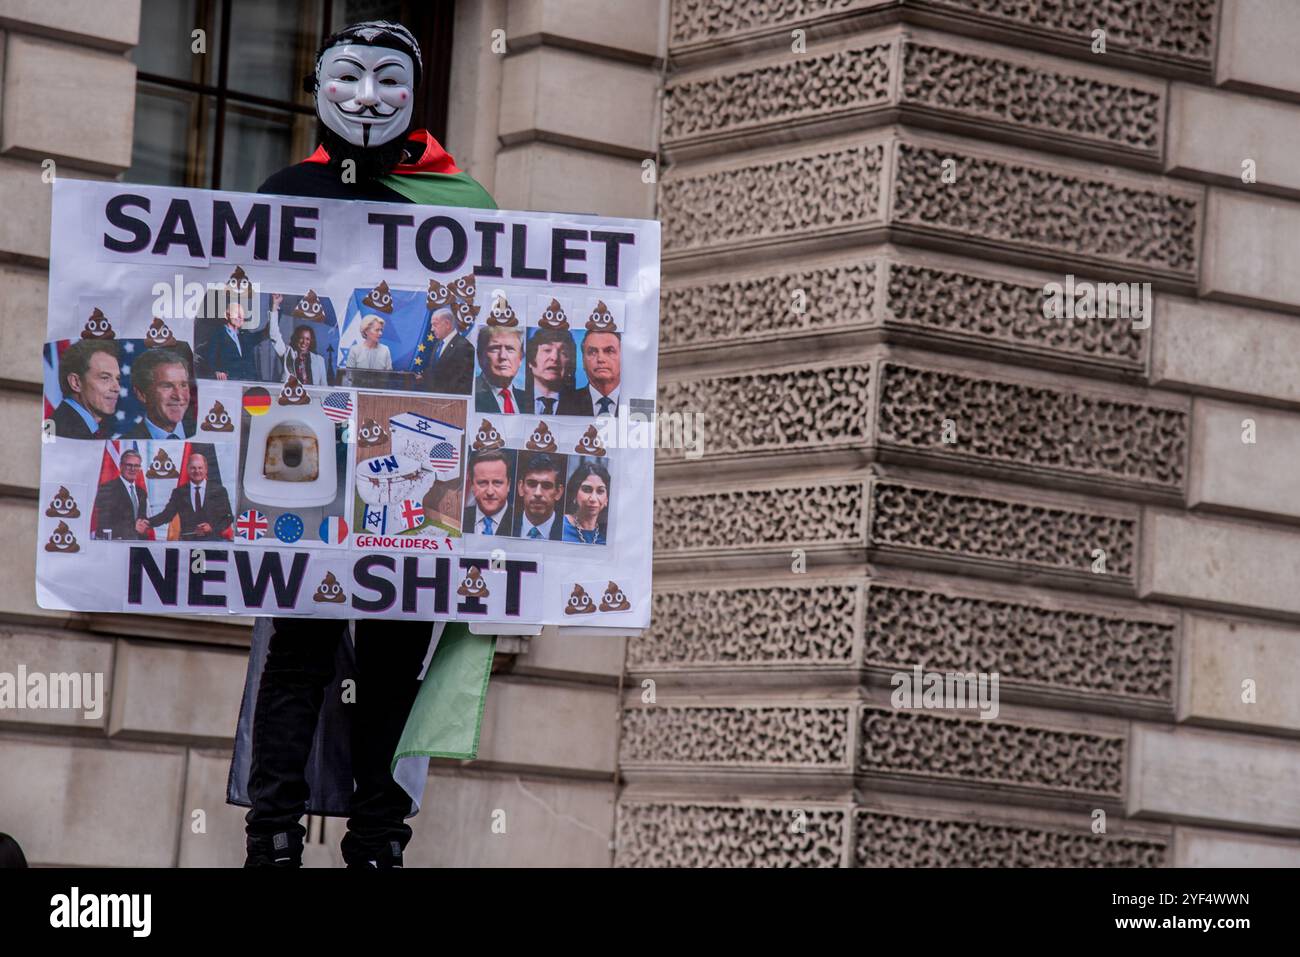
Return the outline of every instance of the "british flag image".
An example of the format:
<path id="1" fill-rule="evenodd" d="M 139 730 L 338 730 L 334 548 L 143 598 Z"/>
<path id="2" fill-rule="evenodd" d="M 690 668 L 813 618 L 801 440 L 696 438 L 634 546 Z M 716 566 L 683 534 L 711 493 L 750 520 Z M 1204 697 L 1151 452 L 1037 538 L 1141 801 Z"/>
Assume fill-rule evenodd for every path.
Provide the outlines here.
<path id="1" fill-rule="evenodd" d="M 351 417 L 353 412 L 353 404 L 351 394 L 344 392 L 334 392 L 327 395 L 321 403 L 324 414 L 334 421 L 345 421 Z"/>
<path id="2" fill-rule="evenodd" d="M 401 516 L 403 531 L 415 529 L 424 523 L 424 508 L 421 502 L 407 499 L 402 501 L 399 511 Z"/>
<path id="3" fill-rule="evenodd" d="M 269 528 L 269 524 L 264 514 L 257 510 L 246 510 L 240 514 L 235 524 L 236 531 L 239 536 L 249 541 L 259 540 L 265 536 Z"/>

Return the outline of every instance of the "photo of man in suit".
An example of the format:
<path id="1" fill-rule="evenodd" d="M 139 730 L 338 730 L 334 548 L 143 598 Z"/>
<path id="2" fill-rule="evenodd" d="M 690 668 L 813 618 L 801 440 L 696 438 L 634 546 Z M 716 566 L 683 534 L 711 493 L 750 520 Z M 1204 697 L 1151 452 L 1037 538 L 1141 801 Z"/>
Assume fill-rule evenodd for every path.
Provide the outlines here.
<path id="1" fill-rule="evenodd" d="M 83 339 L 71 344 L 59 359 L 58 368 L 59 382 L 63 398 L 52 416 L 56 438 L 103 439 L 111 432 L 120 392 L 120 370 L 116 346 L 112 341 Z"/>
<path id="2" fill-rule="evenodd" d="M 476 349 L 481 372 L 475 383 L 475 407 L 478 412 L 506 414 L 516 414 L 527 409 L 526 398 L 523 390 L 513 387 L 512 383 L 521 365 L 523 356 L 521 334 L 518 329 L 485 326 L 480 329 Z"/>
<path id="3" fill-rule="evenodd" d="M 219 484 L 207 482 L 208 468 L 206 459 L 201 453 L 191 453 L 187 468 L 188 483 L 177 486 L 163 510 L 151 518 L 138 520 L 136 524 L 136 531 L 144 536 L 150 526 L 155 527 L 169 523 L 179 514 L 181 523 L 181 538 L 191 540 L 219 540 L 223 532 L 232 525 L 233 516 L 227 491 Z"/>
<path id="4" fill-rule="evenodd" d="M 586 333 L 582 343 L 583 366 L 588 380 L 587 388 L 569 390 L 560 397 L 559 413 L 569 415 L 617 415 L 621 374 L 621 333 L 598 331 Z"/>
<path id="5" fill-rule="evenodd" d="M 576 367 L 576 349 L 571 333 L 565 330 L 544 328 L 533 331 L 527 342 L 527 363 L 529 372 L 528 409 L 535 414 L 557 414 L 560 396 L 566 389 L 571 387 L 572 375 Z"/>
<path id="6" fill-rule="evenodd" d="M 462 528 L 464 534 L 507 535 L 512 519 L 511 509 L 509 504 L 513 453 L 495 450 L 472 454 L 469 462 L 467 503 L 464 509 Z"/>
<path id="7" fill-rule="evenodd" d="M 128 450 L 121 454 L 119 462 L 120 476 L 100 485 L 97 491 L 94 507 L 96 526 L 93 537 L 99 539 L 122 540 L 138 540 L 145 537 L 137 529 L 138 522 L 146 517 L 148 501 L 147 489 L 137 483 L 142 465 L 142 458 L 136 451 Z"/>
<path id="8" fill-rule="evenodd" d="M 187 418 L 191 396 L 190 367 L 179 353 L 165 347 L 148 350 L 134 361 L 131 370 L 131 384 L 136 397 L 145 407 L 145 417 L 126 433 L 124 437 L 150 440 L 183 439 L 193 434 L 194 421 Z"/>
<path id="9" fill-rule="evenodd" d="M 515 506 L 510 535 L 533 540 L 563 540 L 563 522 L 559 512 L 559 507 L 564 498 L 564 481 L 566 470 L 564 456 L 545 453 L 538 453 L 526 456 L 521 455 L 516 486 Z"/>
<path id="10" fill-rule="evenodd" d="M 254 351 L 262 335 L 241 331 L 247 319 L 247 311 L 242 303 L 232 300 L 226 306 L 224 314 L 224 326 L 218 331 L 214 332 L 208 345 L 209 353 L 207 357 L 214 378 L 220 380 L 232 379 L 246 381 L 257 381 L 258 377 L 254 360 Z"/>
<path id="11" fill-rule="evenodd" d="M 458 332 L 451 307 L 444 306 L 438 308 L 430 318 L 430 329 L 425 341 L 419 345 L 422 370 L 417 380 L 417 388 L 437 393 L 468 395 L 471 390 L 474 376 L 475 348 Z"/>

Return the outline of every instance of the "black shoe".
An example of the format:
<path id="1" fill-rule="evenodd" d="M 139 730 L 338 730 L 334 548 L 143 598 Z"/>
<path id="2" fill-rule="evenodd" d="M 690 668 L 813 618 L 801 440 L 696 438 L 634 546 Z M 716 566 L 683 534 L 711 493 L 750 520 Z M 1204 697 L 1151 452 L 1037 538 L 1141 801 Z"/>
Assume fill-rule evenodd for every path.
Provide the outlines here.
<path id="1" fill-rule="evenodd" d="M 281 832 L 268 836 L 248 836 L 245 868 L 302 868 L 303 843 L 301 837 L 287 832 Z"/>
<path id="2" fill-rule="evenodd" d="M 402 848 L 399 842 L 393 840 L 387 847 L 382 849 L 372 857 L 360 857 L 347 860 L 346 868 L 373 869 L 403 869 L 403 859 Z"/>

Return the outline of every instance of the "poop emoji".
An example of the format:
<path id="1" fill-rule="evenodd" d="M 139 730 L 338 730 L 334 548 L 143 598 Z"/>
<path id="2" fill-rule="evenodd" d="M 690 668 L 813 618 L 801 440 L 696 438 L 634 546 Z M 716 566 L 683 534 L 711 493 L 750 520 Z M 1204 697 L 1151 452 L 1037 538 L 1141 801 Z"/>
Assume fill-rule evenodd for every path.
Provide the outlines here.
<path id="1" fill-rule="evenodd" d="M 61 520 L 55 530 L 51 535 L 45 546 L 45 551 L 60 553 L 74 553 L 80 550 L 74 534 L 69 526 Z"/>
<path id="2" fill-rule="evenodd" d="M 466 302 L 472 302 L 476 294 L 476 281 L 474 273 L 471 272 L 454 280 L 450 285 L 450 290 L 454 296 Z"/>
<path id="3" fill-rule="evenodd" d="M 631 610 L 631 606 L 625 594 L 615 582 L 609 581 L 599 606 L 599 612 L 618 612 Z"/>
<path id="4" fill-rule="evenodd" d="M 82 339 L 115 339 L 115 334 L 108 319 L 97 306 L 87 320 L 80 335 Z"/>
<path id="5" fill-rule="evenodd" d="M 247 298 L 251 292 L 251 282 L 241 266 L 236 266 L 226 284 L 227 288 L 238 298 Z"/>
<path id="6" fill-rule="evenodd" d="M 382 281 L 370 291 L 362 301 L 362 305 L 366 306 L 387 314 L 391 314 L 393 309 L 393 299 L 386 281 Z"/>
<path id="7" fill-rule="evenodd" d="M 566 602 L 564 614 L 569 615 L 578 615 L 595 613 L 596 607 L 588 593 L 584 590 L 580 584 L 575 583 L 573 590 Z"/>
<path id="8" fill-rule="evenodd" d="M 458 331 L 463 332 L 468 331 L 473 325 L 480 310 L 480 307 L 469 302 L 455 301 L 453 309 Z"/>
<path id="9" fill-rule="evenodd" d="M 165 450 L 159 447 L 146 472 L 146 477 L 157 479 L 179 478 L 180 472 Z"/>
<path id="10" fill-rule="evenodd" d="M 545 422 L 539 421 L 529 438 L 525 446 L 527 450 L 542 452 L 553 452 L 557 450 L 554 434 L 549 429 Z"/>
<path id="11" fill-rule="evenodd" d="M 319 603 L 346 603 L 342 587 L 337 580 L 333 572 L 328 572 L 313 594 L 313 601 Z"/>
<path id="12" fill-rule="evenodd" d="M 73 497 L 65 486 L 60 486 L 50 501 L 45 513 L 46 517 L 77 518 L 81 514 Z"/>
<path id="13" fill-rule="evenodd" d="M 594 425 L 589 425 L 575 447 L 575 451 L 580 454 L 599 457 L 604 457 L 607 453 L 600 441 L 597 429 Z"/>
<path id="14" fill-rule="evenodd" d="M 427 308 L 431 310 L 450 304 L 452 300 L 448 287 L 435 279 L 430 278 L 426 301 Z"/>
<path id="15" fill-rule="evenodd" d="M 322 305 L 314 291 L 309 289 L 305 296 L 299 300 L 292 313 L 292 318 L 310 321 L 324 321 L 325 317 Z"/>
<path id="16" fill-rule="evenodd" d="M 285 406 L 308 405 L 311 401 L 304 388 L 295 376 L 291 375 L 286 381 L 277 400 L 279 405 Z"/>
<path id="17" fill-rule="evenodd" d="M 480 599 L 487 598 L 490 594 L 479 568 L 474 565 L 470 565 L 463 581 L 457 590 L 457 594 L 464 597 Z"/>
<path id="18" fill-rule="evenodd" d="M 537 323 L 538 328 L 558 330 L 569 330 L 569 325 L 567 316 L 557 299 L 552 298 L 548 306 L 543 312 Z"/>
<path id="19" fill-rule="evenodd" d="M 615 318 L 603 301 L 599 301 L 588 318 L 586 324 L 587 331 L 617 332 Z"/>
<path id="20" fill-rule="evenodd" d="M 234 432 L 233 422 L 229 414 L 220 401 L 214 401 L 214 404 L 202 421 L 200 427 L 202 431 L 225 433 Z"/>
<path id="21" fill-rule="evenodd" d="M 504 448 L 504 438 L 490 420 L 483 419 L 471 449 L 473 451 L 488 451 Z"/>
<path id="22" fill-rule="evenodd" d="M 504 296 L 496 299 L 489 313 L 487 320 L 487 325 L 497 327 L 516 327 L 519 323 L 517 315 Z"/>
<path id="23" fill-rule="evenodd" d="M 144 339 L 147 347 L 152 348 L 172 346 L 179 344 L 168 326 L 159 318 L 155 317 L 146 331 Z"/>
<path id="24" fill-rule="evenodd" d="M 363 448 L 376 446 L 381 444 L 389 438 L 389 433 L 379 422 L 372 418 L 367 418 L 360 426 L 358 430 L 358 445 Z"/>

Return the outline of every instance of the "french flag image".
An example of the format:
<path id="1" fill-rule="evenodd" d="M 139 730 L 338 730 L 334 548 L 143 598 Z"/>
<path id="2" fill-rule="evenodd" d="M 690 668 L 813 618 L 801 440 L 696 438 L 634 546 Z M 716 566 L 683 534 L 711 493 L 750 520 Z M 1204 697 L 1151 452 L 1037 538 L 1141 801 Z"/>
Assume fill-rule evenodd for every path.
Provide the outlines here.
<path id="1" fill-rule="evenodd" d="M 340 544 L 346 540 L 349 529 L 344 519 L 340 516 L 334 516 L 324 519 L 321 523 L 319 529 L 319 536 L 322 541 L 328 544 Z"/>

